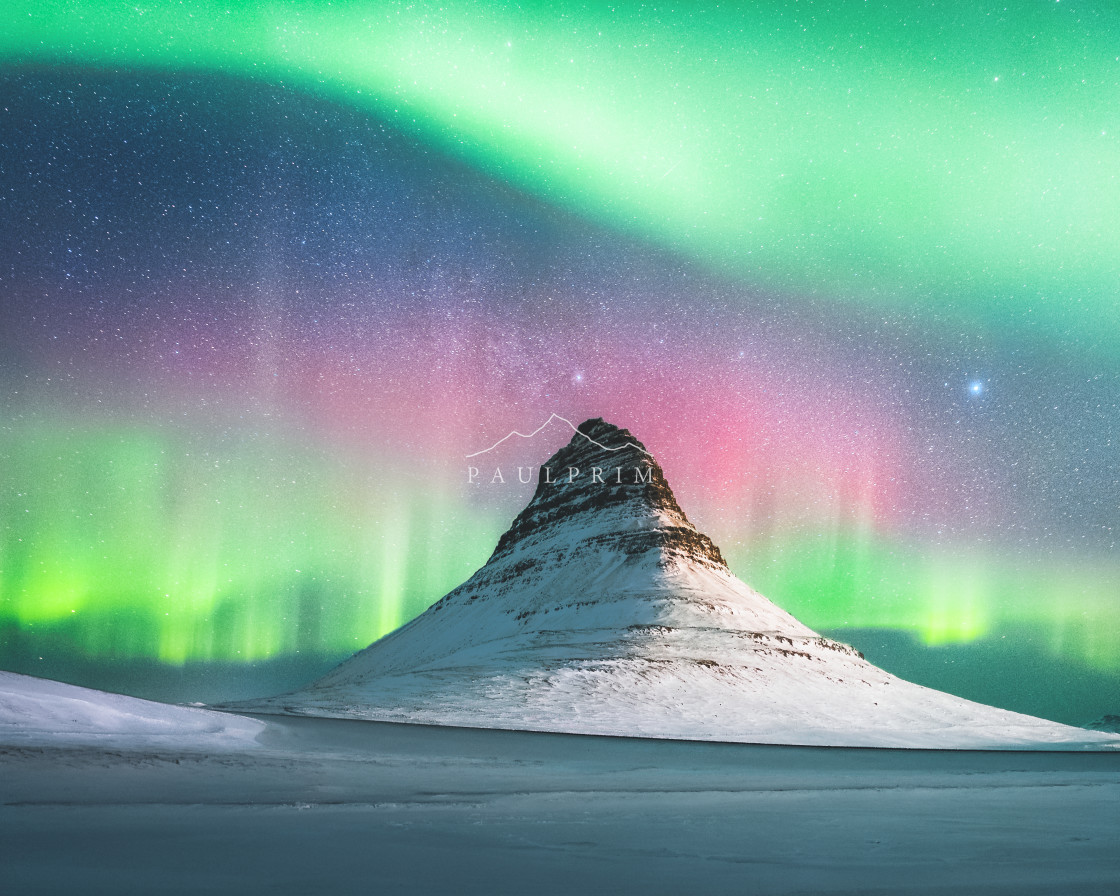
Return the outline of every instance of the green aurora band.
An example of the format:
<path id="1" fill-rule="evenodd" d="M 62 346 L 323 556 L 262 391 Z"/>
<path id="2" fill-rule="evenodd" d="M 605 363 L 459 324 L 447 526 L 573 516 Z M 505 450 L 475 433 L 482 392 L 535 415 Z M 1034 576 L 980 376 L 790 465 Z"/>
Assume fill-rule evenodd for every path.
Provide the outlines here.
<path id="1" fill-rule="evenodd" d="M 34 633 L 59 632 L 91 656 L 121 658 L 152 657 L 171 664 L 193 661 L 256 661 L 294 653 L 333 655 L 359 649 L 415 616 L 481 565 L 511 517 L 509 509 L 471 505 L 455 485 L 383 465 L 374 479 L 365 459 L 304 445 L 281 433 L 260 435 L 257 443 L 216 449 L 202 437 L 61 424 L 6 438 L 0 449 L 23 485 L 2 481 L 0 518 L 20 522 L 0 539 L 0 620 Z M 990 553 L 964 547 L 936 549 L 886 537 L 843 520 L 805 536 L 805 527 L 711 532 L 740 576 L 816 629 L 891 629 L 915 632 L 927 646 L 973 641 L 1020 623 L 1048 633 L 1044 649 L 1106 672 L 1120 669 L 1112 634 L 1120 623 L 1115 562 L 1002 563 Z"/>
<path id="2" fill-rule="evenodd" d="M 1120 325 L 1115 292 L 1120 268 L 1120 113 L 1120 8 L 1105 4 L 1028 2 L 996 10 L 968 2 L 939 3 L 917 11 L 886 3 L 841 4 L 824 10 L 811 3 L 764 3 L 718 10 L 622 3 L 601 8 L 579 4 L 386 4 L 306 2 L 167 4 L 15 1 L 7 6 L 0 62 L 219 71 L 282 83 L 365 107 L 525 189 L 610 224 L 649 237 L 764 288 L 871 303 L 906 304 L 916 315 L 1022 331 L 1042 340 L 1061 334 L 1087 337 L 1094 350 L 1115 353 Z"/>
<path id="3" fill-rule="evenodd" d="M 330 656 L 358 649 L 399 626 L 470 574 L 477 564 L 475 546 L 454 538 L 427 538 L 463 511 L 407 470 L 389 471 L 398 486 L 417 498 L 406 502 L 387 492 L 356 457 L 330 456 L 278 434 L 263 434 L 253 443 L 216 450 L 200 438 L 178 439 L 169 434 L 60 424 L 0 440 L 6 470 L 18 473 L 19 484 L 0 473 L 5 499 L 0 518 L 15 522 L 0 540 L 0 622 L 12 622 L 32 633 L 58 630 L 89 655 L 122 658 L 152 656 L 171 664 L 194 660 L 260 660 L 297 652 Z"/>

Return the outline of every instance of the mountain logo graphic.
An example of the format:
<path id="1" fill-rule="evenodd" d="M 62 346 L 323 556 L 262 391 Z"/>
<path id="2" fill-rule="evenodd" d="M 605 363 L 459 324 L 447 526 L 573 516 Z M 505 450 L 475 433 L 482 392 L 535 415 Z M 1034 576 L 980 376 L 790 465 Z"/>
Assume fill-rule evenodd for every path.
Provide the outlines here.
<path id="1" fill-rule="evenodd" d="M 489 447 L 466 455 L 466 459 L 474 458 L 492 451 L 514 436 L 524 439 L 531 439 L 548 427 L 555 420 L 560 421 L 568 426 L 577 435 L 585 439 L 589 443 L 603 450 L 610 452 L 617 452 L 632 447 L 646 455 L 652 457 L 651 453 L 638 443 L 634 441 L 628 441 L 621 445 L 613 447 L 604 445 L 584 433 L 568 419 L 553 413 L 543 424 L 530 433 L 526 434 L 516 430 L 512 431 Z"/>

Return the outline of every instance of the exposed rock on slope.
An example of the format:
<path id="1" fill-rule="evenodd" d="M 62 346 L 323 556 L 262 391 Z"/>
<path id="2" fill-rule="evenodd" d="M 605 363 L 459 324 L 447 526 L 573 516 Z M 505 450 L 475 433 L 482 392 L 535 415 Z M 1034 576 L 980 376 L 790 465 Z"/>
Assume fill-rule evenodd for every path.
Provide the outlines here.
<path id="1" fill-rule="evenodd" d="M 1107 714 L 1085 726 L 1088 730 L 1100 731 L 1120 734 L 1120 715 L 1112 714 Z"/>

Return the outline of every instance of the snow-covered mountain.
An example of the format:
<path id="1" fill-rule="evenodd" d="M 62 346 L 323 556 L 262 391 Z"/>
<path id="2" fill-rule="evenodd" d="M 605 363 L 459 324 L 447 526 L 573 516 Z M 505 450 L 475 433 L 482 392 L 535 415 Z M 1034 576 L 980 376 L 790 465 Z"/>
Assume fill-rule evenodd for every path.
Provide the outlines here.
<path id="1" fill-rule="evenodd" d="M 978 704 L 898 679 L 873 665 L 852 648 L 820 636 L 744 584 L 729 570 L 718 548 L 686 519 L 656 461 L 628 431 L 591 419 L 541 468 L 536 492 L 479 571 L 413 621 L 370 646 L 301 691 L 238 706 L 267 712 L 553 731 L 747 742 L 964 748 L 1120 744 L 1120 739 Z"/>

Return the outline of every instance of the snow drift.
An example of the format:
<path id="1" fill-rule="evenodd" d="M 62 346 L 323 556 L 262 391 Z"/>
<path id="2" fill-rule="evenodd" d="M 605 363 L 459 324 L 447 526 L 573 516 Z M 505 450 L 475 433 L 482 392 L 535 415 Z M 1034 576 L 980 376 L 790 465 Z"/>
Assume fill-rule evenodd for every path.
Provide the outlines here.
<path id="1" fill-rule="evenodd" d="M 164 746 L 201 750 L 250 747 L 264 728 L 260 721 L 193 707 L 175 706 L 61 683 L 0 670 L 0 744 L 29 746 L 84 744 Z"/>

